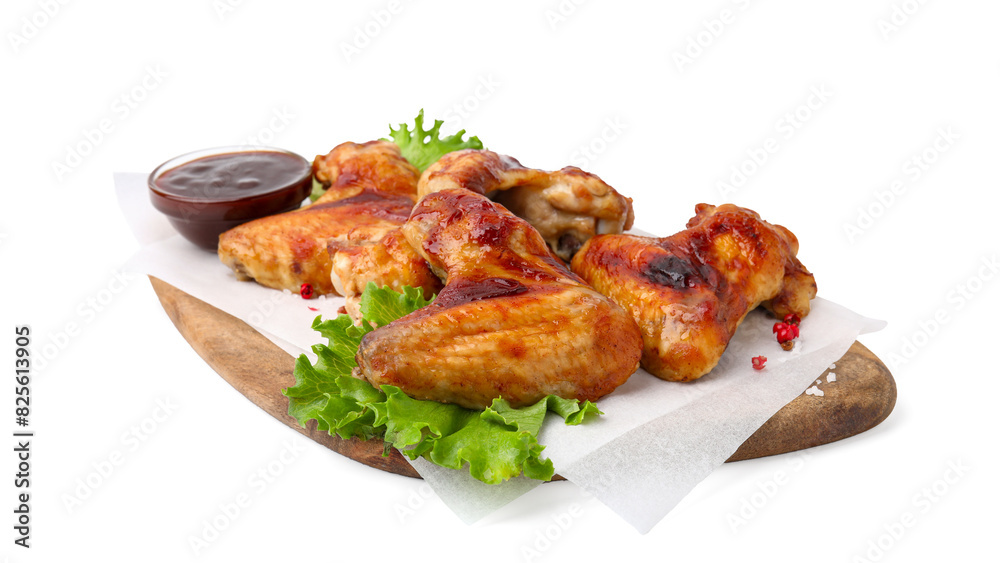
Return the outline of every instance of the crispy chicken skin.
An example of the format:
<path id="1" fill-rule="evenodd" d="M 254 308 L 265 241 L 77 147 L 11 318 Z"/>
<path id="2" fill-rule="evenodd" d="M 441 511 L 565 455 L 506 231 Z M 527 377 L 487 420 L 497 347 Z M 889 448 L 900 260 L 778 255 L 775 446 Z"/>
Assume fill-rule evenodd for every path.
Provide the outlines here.
<path id="1" fill-rule="evenodd" d="M 500 204 L 535 227 L 558 256 L 568 262 L 584 242 L 597 234 L 620 233 L 631 227 L 634 218 L 630 199 L 621 195 L 598 177 L 575 167 L 567 167 L 554 172 L 525 168 L 516 159 L 486 150 L 469 149 L 446 154 L 424 171 L 418 185 L 418 194 L 421 198 L 430 193 L 453 188 L 464 188 L 486 196 Z"/>
<path id="2" fill-rule="evenodd" d="M 584 284 L 553 255 L 539 234 L 527 223 L 481 195 L 462 189 L 452 189 L 430 194 L 419 202 L 401 230 L 410 244 L 447 283 L 434 303 L 365 335 L 357 355 L 360 374 L 374 385 L 397 385 L 409 396 L 483 409 L 500 395 L 516 407 L 535 403 L 549 393 L 563 397 L 594 400 L 613 391 L 637 369 L 642 347 L 641 335 L 632 317 L 610 300 Z"/>
<path id="3" fill-rule="evenodd" d="M 402 156 L 397 144 L 387 141 L 376 140 L 360 144 L 350 142 L 342 143 L 325 155 L 320 155 L 315 158 L 312 166 L 314 178 L 328 189 L 315 203 L 342 199 L 359 194 L 364 189 L 389 194 L 395 194 L 416 201 L 416 184 L 419 179 L 419 171 Z"/>
<path id="4" fill-rule="evenodd" d="M 443 286 L 440 280 L 432 273 L 423 257 L 410 246 L 399 228 L 389 231 L 381 240 L 360 244 L 346 244 L 334 239 L 329 241 L 328 248 L 332 263 L 331 279 L 337 292 L 346 298 L 345 310 L 356 322 L 360 322 L 361 316 L 359 308 L 361 295 L 369 281 L 380 287 L 387 286 L 400 293 L 404 285 L 422 289 L 424 297 L 429 298 L 439 292 Z"/>
<path id="5" fill-rule="evenodd" d="M 332 262 L 328 250 L 328 241 L 335 240 L 345 247 L 377 241 L 406 220 L 416 198 L 417 170 L 402 157 L 396 144 L 384 141 L 373 141 L 364 144 L 342 143 L 326 155 L 316 157 L 313 165 L 314 177 L 329 188 L 317 201 L 305 208 L 249 222 L 221 234 L 218 253 L 222 262 L 234 270 L 240 279 L 253 279 L 264 286 L 298 292 L 303 283 L 310 283 L 318 294 L 336 294 L 331 277 Z"/>
<path id="6" fill-rule="evenodd" d="M 642 330 L 644 345 L 642 367 L 664 380 L 690 381 L 707 374 L 718 362 L 738 326 L 749 311 L 762 304 L 780 318 L 791 312 L 804 318 L 810 310 L 810 300 L 817 294 L 814 278 L 797 258 L 798 242 L 795 236 L 783 227 L 765 222 L 753 211 L 728 204 L 719 206 L 699 204 L 686 230 L 666 238 L 651 238 L 625 235 L 597 236 L 582 247 L 572 261 L 572 269 L 595 288 L 612 299 L 631 313 Z"/>

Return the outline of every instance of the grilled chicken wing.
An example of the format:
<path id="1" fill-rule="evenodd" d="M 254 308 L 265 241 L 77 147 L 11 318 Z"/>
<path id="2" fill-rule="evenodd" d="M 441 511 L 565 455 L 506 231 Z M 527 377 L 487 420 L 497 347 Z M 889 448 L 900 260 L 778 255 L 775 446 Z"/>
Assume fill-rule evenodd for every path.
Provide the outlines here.
<path id="1" fill-rule="evenodd" d="M 634 218 L 630 199 L 621 195 L 595 175 L 583 171 L 575 167 L 566 167 L 558 171 L 550 172 L 523 167 L 516 159 L 486 150 L 469 149 L 446 154 L 424 171 L 418 185 L 418 196 L 423 197 L 430 193 L 453 188 L 465 188 L 488 197 L 500 204 L 535 227 L 558 256 L 568 262 L 584 242 L 596 234 L 620 233 L 631 227 Z"/>
<path id="2" fill-rule="evenodd" d="M 640 331 L 632 318 L 612 301 L 587 286 L 553 255 L 533 227 L 483 196 L 463 189 L 452 189 L 430 194 L 418 203 L 402 230 L 410 245 L 426 259 L 434 272 L 446 279 L 446 285 L 432 304 L 365 335 L 357 356 L 360 374 L 375 385 L 396 385 L 411 397 L 459 404 L 471 408 L 485 408 L 499 395 L 515 406 L 531 405 L 547 395 L 594 400 L 620 386 L 637 368 L 642 346 Z"/>
<path id="3" fill-rule="evenodd" d="M 651 373 L 666 380 L 689 381 L 707 374 L 718 362 L 736 329 L 748 312 L 761 304 L 780 317 L 791 312 L 804 318 L 810 310 L 810 300 L 817 294 L 814 278 L 797 258 L 798 242 L 795 236 L 783 227 L 765 222 L 753 211 L 731 205 L 714 206 L 699 204 L 685 231 L 662 239 L 624 235 L 594 237 L 573 258 L 572 269 L 600 292 L 610 297 L 633 315 L 642 330 L 644 343 L 642 366 Z"/>
<path id="4" fill-rule="evenodd" d="M 419 179 L 419 171 L 402 156 L 397 144 L 387 141 L 376 140 L 360 144 L 350 142 L 342 143 L 325 155 L 320 155 L 315 158 L 313 164 L 313 176 L 328 189 L 315 203 L 337 200 L 356 195 L 365 190 L 404 196 L 412 200 L 416 199 L 416 183 Z"/>
<path id="5" fill-rule="evenodd" d="M 400 226 L 407 218 L 415 200 L 419 172 L 402 157 L 396 144 L 384 141 L 374 141 L 362 144 L 343 143 L 326 155 L 317 157 L 313 163 L 314 177 L 329 188 L 317 201 L 305 208 L 248 222 L 220 235 L 219 255 L 222 262 L 233 269 L 241 279 L 252 279 L 268 287 L 298 291 L 303 283 L 310 283 L 319 294 L 333 294 L 336 290 L 331 279 L 331 260 L 327 244 L 331 239 L 346 247 L 378 241 L 388 232 Z"/>
<path id="6" fill-rule="evenodd" d="M 438 293 L 443 286 L 439 278 L 432 273 L 423 257 L 409 245 L 399 228 L 391 230 L 380 240 L 362 244 L 346 244 L 334 239 L 329 241 L 328 248 L 332 263 L 332 282 L 337 292 L 346 298 L 346 311 L 356 322 L 360 322 L 361 316 L 359 308 L 361 295 L 368 283 L 374 283 L 379 287 L 387 286 L 401 293 L 403 286 L 421 288 L 426 299 Z"/>

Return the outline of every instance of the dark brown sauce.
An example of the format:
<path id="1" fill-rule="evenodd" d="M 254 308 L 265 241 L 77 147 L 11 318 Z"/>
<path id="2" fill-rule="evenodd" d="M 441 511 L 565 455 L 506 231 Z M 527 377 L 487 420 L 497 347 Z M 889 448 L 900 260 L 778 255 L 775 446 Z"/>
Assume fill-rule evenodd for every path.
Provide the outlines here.
<path id="1" fill-rule="evenodd" d="M 228 201 L 255 197 L 267 194 L 299 182 L 309 172 L 309 165 L 297 156 L 278 152 L 260 151 L 246 151 L 207 156 L 180 165 L 162 174 L 156 181 L 156 187 L 163 195 L 194 200 Z"/>
<path id="2" fill-rule="evenodd" d="M 298 209 L 311 190 L 311 167 L 305 159 L 292 153 L 263 150 L 214 154 L 185 162 L 162 172 L 157 169 L 151 176 L 149 185 L 151 201 L 154 207 L 166 215 L 173 226 L 186 238 L 205 249 L 215 250 L 221 233 L 245 222 L 265 216 Z"/>

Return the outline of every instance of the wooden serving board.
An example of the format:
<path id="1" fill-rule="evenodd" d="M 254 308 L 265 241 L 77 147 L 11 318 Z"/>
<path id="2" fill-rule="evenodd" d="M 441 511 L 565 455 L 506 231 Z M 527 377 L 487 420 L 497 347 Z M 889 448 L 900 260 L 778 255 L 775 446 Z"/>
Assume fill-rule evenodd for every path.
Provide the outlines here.
<path id="1" fill-rule="evenodd" d="M 280 391 L 295 384 L 293 370 L 295 359 L 242 321 L 154 277 L 149 278 L 166 312 L 179 331 L 199 355 L 233 387 L 262 409 L 288 426 L 336 452 L 374 468 L 411 477 L 420 477 L 399 452 L 391 448 L 389 456 L 383 456 L 383 444 L 379 441 L 344 440 L 316 430 L 314 421 L 305 429 L 287 414 L 287 399 Z M 877 425 L 889 415 L 896 402 L 896 384 L 887 367 L 861 343 L 855 342 L 845 355 L 836 362 L 836 382 L 821 386 L 825 396 L 801 395 L 781 409 L 740 446 L 728 461 L 737 461 L 785 453 L 832 442 L 860 433 Z M 819 379 L 826 381 L 826 372 Z"/>

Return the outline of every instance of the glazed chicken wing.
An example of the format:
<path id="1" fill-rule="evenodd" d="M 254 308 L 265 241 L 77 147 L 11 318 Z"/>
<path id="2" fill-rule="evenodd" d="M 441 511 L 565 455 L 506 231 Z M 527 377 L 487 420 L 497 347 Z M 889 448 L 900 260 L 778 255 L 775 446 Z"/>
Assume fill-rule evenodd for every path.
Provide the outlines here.
<path id="1" fill-rule="evenodd" d="M 332 282 L 337 292 L 346 298 L 345 309 L 355 322 L 360 322 L 360 297 L 368 283 L 373 283 L 378 287 L 388 287 L 399 293 L 404 286 L 422 289 L 426 298 L 437 294 L 444 284 L 432 273 L 423 257 L 410 246 L 399 227 L 390 231 L 380 240 L 359 244 L 346 244 L 332 238 L 327 245 L 332 262 Z"/>
<path id="2" fill-rule="evenodd" d="M 314 177 L 329 188 L 317 201 L 305 208 L 248 222 L 221 235 L 218 251 L 222 262 L 233 269 L 241 279 L 253 279 L 265 286 L 297 292 L 303 283 L 309 283 L 319 295 L 336 293 L 331 277 L 332 264 L 327 244 L 332 239 L 344 247 L 373 243 L 401 225 L 407 218 L 415 200 L 419 172 L 402 157 L 396 144 L 384 141 L 374 141 L 363 144 L 343 143 L 326 155 L 317 157 L 313 163 Z"/>
<path id="3" fill-rule="evenodd" d="M 342 199 L 360 194 L 364 190 L 407 197 L 414 202 L 416 198 L 416 183 L 419 179 L 419 171 L 402 156 L 397 145 L 391 142 L 378 140 L 359 144 L 351 142 L 342 143 L 325 155 L 320 155 L 315 158 L 313 164 L 313 177 L 325 187 L 327 191 L 314 203 L 319 203 Z"/>
<path id="4" fill-rule="evenodd" d="M 595 175 L 583 171 L 575 167 L 567 167 L 554 172 L 525 168 L 516 159 L 486 150 L 469 149 L 446 154 L 428 168 L 421 176 L 418 187 L 419 197 L 445 189 L 464 188 L 486 196 L 500 204 L 535 227 L 558 256 L 568 262 L 584 242 L 596 234 L 620 233 L 631 227 L 633 220 L 631 200 L 621 195 Z"/>
<path id="5" fill-rule="evenodd" d="M 447 283 L 435 301 L 430 305 L 363 336 L 357 357 L 360 374 L 376 386 L 386 384 L 400 387 L 409 396 L 483 409 L 500 395 L 516 407 L 535 403 L 550 393 L 562 397 L 594 400 L 613 391 L 635 371 L 642 351 L 641 335 L 633 319 L 612 301 L 586 285 L 551 254 L 543 239 L 530 225 L 483 196 L 463 189 L 451 189 L 428 195 L 418 203 L 402 230 L 408 242 Z"/>
<path id="6" fill-rule="evenodd" d="M 817 294 L 814 278 L 797 258 L 798 242 L 795 236 L 783 227 L 765 222 L 753 211 L 731 205 L 714 206 L 699 204 L 686 230 L 667 238 L 652 238 L 624 235 L 594 237 L 573 258 L 572 269 L 600 292 L 608 296 L 631 313 L 642 330 L 644 345 L 642 367 L 662 379 L 677 381 L 694 380 L 708 373 L 718 362 L 738 326 L 749 311 L 762 304 L 779 317 L 792 313 L 804 318 L 810 310 L 810 300 Z"/>

